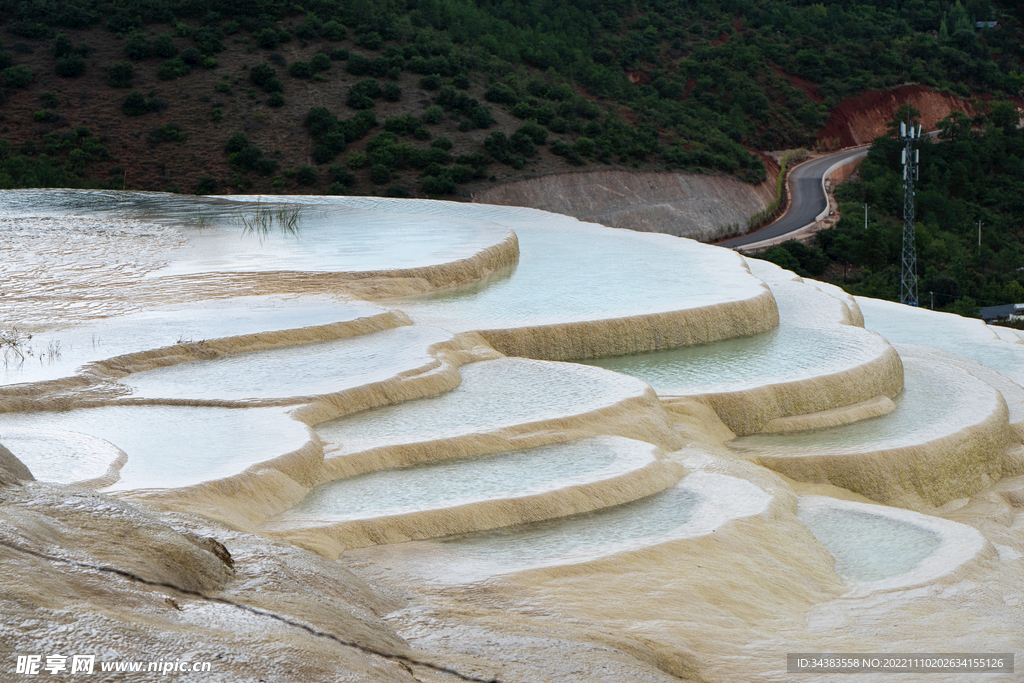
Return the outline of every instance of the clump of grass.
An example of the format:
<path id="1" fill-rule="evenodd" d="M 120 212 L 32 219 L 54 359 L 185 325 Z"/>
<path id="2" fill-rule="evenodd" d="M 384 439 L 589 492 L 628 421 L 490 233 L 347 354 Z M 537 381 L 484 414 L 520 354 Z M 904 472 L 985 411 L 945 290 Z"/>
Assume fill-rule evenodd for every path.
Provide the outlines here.
<path id="1" fill-rule="evenodd" d="M 251 212 L 238 214 L 238 220 L 242 228 L 242 236 L 255 235 L 261 242 L 276 230 L 287 236 L 298 236 L 303 213 L 302 207 L 298 205 L 280 206 L 276 208 L 262 206 L 258 200 L 255 207 Z"/>
<path id="2" fill-rule="evenodd" d="M 190 222 L 199 230 L 206 230 L 212 226 L 212 218 L 208 215 L 203 213 L 202 209 L 198 209 Z"/>
<path id="3" fill-rule="evenodd" d="M 33 335 L 20 332 L 15 328 L 8 331 L 0 331 L 0 350 L 2 350 L 3 362 L 5 367 L 12 363 L 20 365 L 24 362 L 26 355 L 31 355 L 31 349 L 28 344 Z"/>

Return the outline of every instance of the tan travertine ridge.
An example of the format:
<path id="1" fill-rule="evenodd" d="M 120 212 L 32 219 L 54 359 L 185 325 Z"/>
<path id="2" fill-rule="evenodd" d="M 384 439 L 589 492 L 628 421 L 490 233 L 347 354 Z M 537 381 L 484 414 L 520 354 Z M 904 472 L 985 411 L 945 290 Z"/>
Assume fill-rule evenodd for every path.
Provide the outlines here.
<path id="1" fill-rule="evenodd" d="M 875 681 L 881 674 L 793 674 L 786 671 L 787 652 L 1013 652 L 1024 663 L 1024 389 L 992 366 L 1024 352 L 1018 336 L 996 332 L 970 361 L 946 350 L 883 342 L 872 334 L 872 309 L 837 289 L 752 260 L 722 278 L 759 278 L 759 293 L 693 306 L 684 299 L 660 312 L 494 330 L 458 325 L 413 340 L 406 365 L 396 365 L 370 340 L 356 363 L 388 371 L 332 390 L 302 390 L 326 372 L 301 345 L 422 330 L 393 298 L 469 285 L 484 289 L 507 280 L 532 233 L 519 227 L 528 219 L 553 234 L 575 235 L 573 219 L 534 212 L 510 215 L 508 237 L 469 256 L 418 268 L 359 272 L 231 272 L 155 277 L 189 232 L 136 219 L 81 216 L 0 218 L 0 333 L 36 334 L 88 324 L 132 333 L 130 316 L 160 307 L 272 295 L 274 310 L 302 312 L 317 297 L 317 320 L 114 353 L 32 382 L 8 359 L 0 377 L 0 543 L 0 602 L 0 667 L 13 668 L 18 655 L 97 654 L 97 661 L 210 661 L 204 680 L 447 681 L 452 676 L 348 647 L 262 615 L 88 568 L 95 564 L 235 601 L 383 652 L 436 663 L 485 680 L 518 681 Z M 808 345 L 848 329 L 863 351 L 845 366 L 787 377 L 755 352 L 744 356 L 750 381 L 706 393 L 659 394 L 638 379 L 602 369 L 550 361 L 646 352 L 731 339 L 739 346 L 776 327 L 798 330 Z M 85 482 L 108 493 L 44 480 L 73 481 L 75 458 L 60 449 L 105 438 L 82 421 L 60 431 L 82 409 L 153 411 L 170 405 L 251 415 L 275 409 L 292 446 L 255 445 L 241 453 L 229 437 L 196 454 L 184 437 L 148 447 L 143 437 L 95 453 L 124 449 L 124 458 Z M 287 393 L 270 378 L 258 397 L 164 399 L 132 395 L 133 374 L 186 363 L 197 382 L 218 362 L 294 347 Z M 378 512 L 339 517 L 302 503 L 314 489 L 364 473 L 385 481 Z M 133 466 L 171 472 L 187 461 L 189 485 L 139 489 L 110 488 Z M 598 470 L 557 455 L 564 446 L 585 460 L 590 444 L 628 441 L 644 450 Z M 423 203 L 423 213 L 500 222 L 503 208 Z M 541 472 L 485 469 L 514 456 Z M 47 418 L 31 449 L 17 450 L 39 415 Z M 929 673 L 928 681 L 976 681 L 981 674 Z M 394 203 L 365 198 L 358 209 L 388 214 Z M 985 681 L 1019 681 L 1018 673 L 985 673 Z M 469 484 L 431 474 L 441 463 Z M 31 356 L 45 370 L 60 351 Z M 945 343 L 929 330 L 913 343 Z M 17 547 L 79 563 L 69 564 L 24 553 Z M 217 469 L 220 462 L 245 462 L 234 471 Z M 361 299 L 385 303 L 352 312 Z M 141 418 L 133 438 L 152 427 Z M 403 507 L 405 490 L 419 502 Z"/>

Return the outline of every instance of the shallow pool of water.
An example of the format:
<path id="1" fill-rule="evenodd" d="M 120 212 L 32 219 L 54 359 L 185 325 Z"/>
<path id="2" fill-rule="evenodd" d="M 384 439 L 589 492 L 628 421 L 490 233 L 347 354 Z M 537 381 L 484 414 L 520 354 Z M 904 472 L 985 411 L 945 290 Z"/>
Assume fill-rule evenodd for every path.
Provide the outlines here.
<path id="1" fill-rule="evenodd" d="M 109 469 L 123 457 L 122 451 L 108 441 L 85 434 L 55 429 L 41 429 L 4 427 L 0 433 L 4 445 L 27 466 L 37 480 L 68 484 L 96 479 L 107 475 Z"/>
<path id="2" fill-rule="evenodd" d="M 229 400 L 322 395 L 385 380 L 402 373 L 426 367 L 436 361 L 426 350 L 433 344 L 449 339 L 452 335 L 442 330 L 417 326 L 406 326 L 337 340 L 227 356 L 207 361 L 195 361 L 133 374 L 124 379 L 123 383 L 131 387 L 135 396 L 151 398 L 185 398 Z"/>
<path id="3" fill-rule="evenodd" d="M 877 581 L 907 573 L 915 569 L 942 545 L 942 536 L 933 530 L 880 514 L 844 509 L 817 509 L 810 511 L 801 508 L 798 518 L 828 550 L 836 560 L 835 571 L 845 578 L 861 581 Z"/>
<path id="4" fill-rule="evenodd" d="M 314 429 L 325 442 L 342 445 L 343 451 L 351 452 L 379 445 L 407 443 L 488 431 L 533 421 L 546 420 L 585 413 L 643 393 L 648 387 L 634 378 L 580 365 L 513 358 L 473 363 L 458 368 L 463 380 L 458 388 L 440 396 L 415 400 L 362 412 L 317 425 Z"/>
<path id="5" fill-rule="evenodd" d="M 982 321 L 889 302 L 858 297 L 857 301 L 864 315 L 866 328 L 876 331 L 892 342 L 916 344 L 935 347 L 979 362 L 997 371 L 1019 384 L 1024 384 L 1024 345 L 1003 340 Z"/>
<path id="6" fill-rule="evenodd" d="M 726 476 L 699 472 L 688 476 L 674 487 L 639 500 L 613 507 L 557 519 L 456 536 L 438 542 L 454 561 L 482 562 L 492 565 L 499 571 L 582 561 L 621 551 L 633 550 L 668 540 L 705 535 L 732 519 L 759 513 L 769 504 L 770 496 L 748 482 Z"/>
<path id="7" fill-rule="evenodd" d="M 127 454 L 127 461 L 120 473 L 120 480 L 108 490 L 180 487 L 237 474 L 250 466 L 298 449 L 309 440 L 308 430 L 279 409 L 239 409 L 169 406 L 112 406 L 62 412 L 0 413 L 0 435 L 9 430 L 28 428 L 78 432 L 112 443 Z M 67 438 L 53 441 L 53 457 L 68 448 Z M 40 452 L 49 457 L 39 444 Z"/>
<path id="8" fill-rule="evenodd" d="M 532 564 L 542 560 L 559 557 L 645 538 L 663 536 L 685 525 L 701 502 L 701 497 L 697 492 L 681 486 L 676 486 L 643 499 L 629 503 L 588 513 L 457 537 L 443 541 L 448 548 L 466 556 L 509 565 Z"/>
<path id="9" fill-rule="evenodd" d="M 569 223 L 563 218 L 550 220 L 548 225 L 517 226 L 521 261 L 506 277 L 488 282 L 486 287 L 450 291 L 401 302 L 402 309 L 425 320 L 443 319 L 463 329 L 504 329 L 516 327 L 624 317 L 694 308 L 754 297 L 765 290 L 759 281 L 748 273 L 734 253 L 679 238 L 609 229 L 582 223 Z"/>
<path id="10" fill-rule="evenodd" d="M 888 347 L 884 339 L 862 329 L 844 326 L 810 328 L 782 325 L 778 329 L 756 335 L 696 346 L 662 351 L 581 361 L 587 364 L 634 376 L 648 383 L 661 394 L 682 395 L 738 391 L 776 383 L 797 381 L 840 372 L 868 363 L 883 354 Z"/>
<path id="11" fill-rule="evenodd" d="M 620 438 L 604 437 L 486 455 L 453 459 L 373 472 L 327 483 L 312 490 L 305 499 L 289 511 L 288 516 L 295 515 L 337 520 L 358 519 L 534 494 L 607 478 L 638 468 L 653 461 L 653 447 L 649 444 Z"/>
<path id="12" fill-rule="evenodd" d="M 254 296 L 160 307 L 122 316 L 117 316 L 57 329 L 34 333 L 26 343 L 28 353 L 21 359 L 8 351 L 6 364 L 0 357 L 0 385 L 40 381 L 70 376 L 84 364 L 121 355 L 170 346 L 183 342 L 197 342 L 205 340 L 322 325 L 381 314 L 385 310 L 369 304 L 340 302 L 323 297 L 286 298 L 269 296 Z"/>
<path id="13" fill-rule="evenodd" d="M 1001 399 L 992 387 L 957 368 L 938 362 L 904 356 L 905 388 L 903 393 L 895 399 L 896 409 L 887 415 L 829 429 L 785 434 L 744 436 L 729 443 L 742 450 L 751 449 L 774 454 L 856 453 L 910 445 L 931 441 L 957 432 L 984 419 L 997 409 Z"/>

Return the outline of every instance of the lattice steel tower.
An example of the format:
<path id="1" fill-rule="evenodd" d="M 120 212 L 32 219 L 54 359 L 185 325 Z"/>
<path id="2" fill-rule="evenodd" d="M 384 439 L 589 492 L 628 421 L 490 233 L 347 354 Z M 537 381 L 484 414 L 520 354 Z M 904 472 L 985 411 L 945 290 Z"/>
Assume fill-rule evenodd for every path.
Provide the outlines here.
<path id="1" fill-rule="evenodd" d="M 918 307 L 918 287 L 917 283 L 914 196 L 914 183 L 918 176 L 919 151 L 913 148 L 914 139 L 920 139 L 921 127 L 910 122 L 900 123 L 900 135 L 905 147 L 902 152 L 904 199 L 904 223 L 902 253 L 901 288 L 900 303 Z"/>

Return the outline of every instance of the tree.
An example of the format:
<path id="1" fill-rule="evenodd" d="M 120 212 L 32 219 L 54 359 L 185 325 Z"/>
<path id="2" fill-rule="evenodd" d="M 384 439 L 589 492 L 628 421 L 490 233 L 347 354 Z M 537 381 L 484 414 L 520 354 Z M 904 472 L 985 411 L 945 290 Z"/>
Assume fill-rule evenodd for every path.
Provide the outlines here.
<path id="1" fill-rule="evenodd" d="M 908 103 L 899 107 L 894 117 L 887 125 L 887 136 L 895 138 L 900 138 L 900 126 L 909 122 L 913 125 L 917 125 L 921 117 L 921 112 L 915 107 Z"/>
<path id="2" fill-rule="evenodd" d="M 971 135 L 972 129 L 972 119 L 960 111 L 953 111 L 945 118 L 939 121 L 937 125 L 940 130 L 939 139 L 952 142 L 968 139 Z"/>

